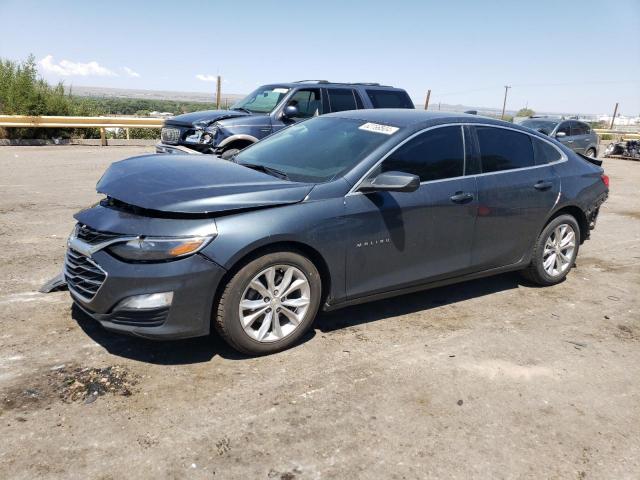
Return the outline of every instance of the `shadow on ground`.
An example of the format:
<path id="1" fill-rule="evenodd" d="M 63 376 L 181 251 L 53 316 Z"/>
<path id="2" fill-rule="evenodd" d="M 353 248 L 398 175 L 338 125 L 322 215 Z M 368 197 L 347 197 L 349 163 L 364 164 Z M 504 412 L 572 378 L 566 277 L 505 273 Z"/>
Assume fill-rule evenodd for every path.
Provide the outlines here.
<path id="1" fill-rule="evenodd" d="M 517 288 L 523 283 L 518 274 L 510 273 L 493 277 L 471 281 L 349 307 L 332 312 L 321 313 L 316 322 L 315 329 L 325 333 L 362 324 L 408 314 L 491 294 L 501 291 Z M 173 341 L 153 341 L 107 331 L 80 309 L 74 305 L 72 309 L 72 316 L 87 335 L 113 355 L 159 365 L 177 365 L 207 362 L 217 355 L 227 359 L 240 360 L 250 358 L 233 350 L 217 334 L 193 339 Z M 315 336 L 315 331 L 311 330 L 302 339 L 300 343 L 305 343 Z"/>

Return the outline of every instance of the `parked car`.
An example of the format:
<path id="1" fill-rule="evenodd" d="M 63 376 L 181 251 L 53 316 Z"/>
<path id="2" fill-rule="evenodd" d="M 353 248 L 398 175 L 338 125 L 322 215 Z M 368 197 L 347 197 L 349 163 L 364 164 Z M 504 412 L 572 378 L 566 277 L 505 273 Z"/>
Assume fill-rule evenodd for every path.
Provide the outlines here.
<path id="1" fill-rule="evenodd" d="M 544 134 L 500 121 L 468 115 L 392 109 L 351 111 L 314 118 L 281 131 L 239 153 L 232 162 L 213 157 L 204 162 L 193 155 L 183 155 L 178 162 L 172 155 L 135 157 L 112 164 L 96 187 L 107 198 L 75 215 L 78 223 L 68 242 L 65 275 L 74 303 L 108 329 L 154 339 L 169 339 L 206 335 L 214 327 L 232 347 L 249 354 L 268 354 L 292 346 L 309 330 L 319 308 L 329 310 L 353 304 L 518 269 L 530 280 L 540 285 L 553 285 L 563 280 L 572 268 L 580 247 L 595 226 L 599 208 L 608 195 L 608 179 L 600 168 Z"/>
<path id="2" fill-rule="evenodd" d="M 375 83 L 333 83 L 326 81 L 305 81 L 261 86 L 246 97 L 235 104 L 228 110 L 216 110 L 195 112 L 177 116 L 166 120 L 161 132 L 161 142 L 156 147 L 156 153 L 212 153 L 228 159 L 244 148 L 277 131 L 296 122 L 327 113 L 349 110 L 380 108 L 414 108 L 413 103 L 405 90 Z"/>
<path id="3" fill-rule="evenodd" d="M 578 153 L 594 158 L 598 155 L 598 149 L 599 139 L 597 135 L 589 125 L 583 122 L 575 120 L 560 120 L 544 117 L 532 117 L 521 122 L 520 125 L 527 127 L 545 134 L 554 138 L 567 147 Z"/>

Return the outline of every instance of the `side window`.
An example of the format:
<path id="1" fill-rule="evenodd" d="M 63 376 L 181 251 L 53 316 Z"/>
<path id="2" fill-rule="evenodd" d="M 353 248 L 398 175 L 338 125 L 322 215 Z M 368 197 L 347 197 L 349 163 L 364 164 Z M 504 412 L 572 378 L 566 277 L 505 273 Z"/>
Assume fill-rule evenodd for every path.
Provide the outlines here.
<path id="1" fill-rule="evenodd" d="M 572 123 L 571 121 L 571 135 L 574 136 L 582 135 L 586 134 L 586 132 L 583 124 L 582 123 L 573 121 Z"/>
<path id="2" fill-rule="evenodd" d="M 381 171 L 400 171 L 418 175 L 421 181 L 426 181 L 442 179 L 460 176 L 464 175 L 464 157 L 462 135 L 462 130 L 460 126 L 451 126 L 433 129 L 417 136 L 403 145 L 390 155 L 381 165 Z"/>
<path id="3" fill-rule="evenodd" d="M 483 173 L 495 172 L 533 166 L 534 164 L 534 156 L 532 144 L 530 136 L 519 132 L 502 128 L 487 127 L 479 126 L 476 129 L 480 151 L 482 168 Z"/>
<path id="4" fill-rule="evenodd" d="M 366 92 L 374 108 L 406 108 L 413 109 L 414 107 L 413 103 L 406 92 L 402 90 L 389 90 L 367 89 Z"/>
<path id="5" fill-rule="evenodd" d="M 556 133 L 565 133 L 567 137 L 571 135 L 570 126 L 570 122 L 562 122 L 558 128 L 558 129 Z"/>
<path id="6" fill-rule="evenodd" d="M 353 90 L 349 89 L 343 89 L 327 88 L 331 111 L 336 112 L 348 110 L 353 110 L 357 109 Z"/>
<path id="7" fill-rule="evenodd" d="M 304 119 L 319 115 L 323 113 L 322 110 L 320 89 L 301 89 L 294 93 L 287 103 L 288 106 L 297 106 L 299 113 L 296 119 Z"/>
<path id="8" fill-rule="evenodd" d="M 591 126 L 587 124 L 583 124 L 584 132 L 584 134 L 590 134 L 592 133 L 591 128 Z"/>
<path id="9" fill-rule="evenodd" d="M 534 145 L 535 163 L 539 165 L 556 162 L 560 160 L 562 156 L 558 149 L 557 149 L 548 143 L 539 139 L 532 137 L 533 147 Z"/>

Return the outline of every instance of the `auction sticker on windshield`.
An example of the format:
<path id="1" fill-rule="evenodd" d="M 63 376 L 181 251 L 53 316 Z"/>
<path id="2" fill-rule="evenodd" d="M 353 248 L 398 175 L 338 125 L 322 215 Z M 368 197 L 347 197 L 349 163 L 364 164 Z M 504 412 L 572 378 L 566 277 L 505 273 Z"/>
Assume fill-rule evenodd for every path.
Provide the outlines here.
<path id="1" fill-rule="evenodd" d="M 369 122 L 360 126 L 359 129 L 368 131 L 387 135 L 391 135 L 400 129 L 400 128 L 391 126 Z"/>

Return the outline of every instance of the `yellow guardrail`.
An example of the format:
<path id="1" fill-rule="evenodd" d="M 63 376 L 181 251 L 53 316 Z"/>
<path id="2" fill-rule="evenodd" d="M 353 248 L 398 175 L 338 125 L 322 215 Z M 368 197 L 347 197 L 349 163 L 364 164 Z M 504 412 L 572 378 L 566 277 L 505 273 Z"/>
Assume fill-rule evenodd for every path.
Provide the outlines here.
<path id="1" fill-rule="evenodd" d="M 30 116 L 8 115 L 0 115 L 0 127 L 7 128 L 100 128 L 102 146 L 107 144 L 105 128 L 124 128 L 127 132 L 127 138 L 129 138 L 129 128 L 161 128 L 163 124 L 164 120 L 160 118 L 136 117 L 88 117 L 66 116 Z"/>
<path id="2" fill-rule="evenodd" d="M 596 134 L 600 136 L 605 135 L 610 135 L 613 137 L 620 138 L 623 140 L 640 139 L 640 132 L 631 132 L 623 130 L 619 130 L 613 129 L 614 130 L 606 129 L 592 129 Z"/>

